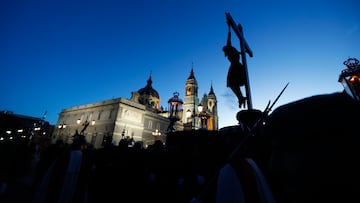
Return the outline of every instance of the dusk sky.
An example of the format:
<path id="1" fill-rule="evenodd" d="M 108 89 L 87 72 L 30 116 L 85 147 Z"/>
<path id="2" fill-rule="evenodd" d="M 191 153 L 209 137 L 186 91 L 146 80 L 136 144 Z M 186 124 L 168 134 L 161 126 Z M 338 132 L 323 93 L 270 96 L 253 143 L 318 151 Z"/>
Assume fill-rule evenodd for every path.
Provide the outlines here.
<path id="1" fill-rule="evenodd" d="M 167 100 L 177 91 L 184 100 L 185 84 L 192 67 L 199 86 L 198 92 L 200 99 L 204 93 L 209 93 L 211 84 L 217 97 L 220 128 L 237 124 L 236 114 L 239 110 L 236 97 L 226 85 L 226 79 L 229 63 L 221 49 L 226 43 L 228 28 L 226 21 L 225 12 L 229 12 L 235 21 L 242 25 L 245 38 L 253 53 L 253 57 L 247 56 L 249 78 L 253 108 L 263 110 L 270 99 L 272 102 L 288 81 L 289 85 L 273 109 L 288 102 L 317 94 L 323 94 L 342 91 L 343 87 L 337 80 L 341 70 L 346 67 L 342 63 L 350 57 L 360 58 L 360 1 L 356 0 L 182 0 L 90 0 L 84 1 L 68 0 L 0 0 L 0 61 L 1 73 L 0 110 L 9 110 L 17 114 L 40 117 L 47 111 L 46 120 L 55 125 L 62 109 L 120 97 L 129 99 L 132 92 L 144 87 L 151 73 L 154 88 L 160 93 L 162 107 L 168 108 Z M 239 40 L 232 32 L 232 44 L 239 49 Z"/>

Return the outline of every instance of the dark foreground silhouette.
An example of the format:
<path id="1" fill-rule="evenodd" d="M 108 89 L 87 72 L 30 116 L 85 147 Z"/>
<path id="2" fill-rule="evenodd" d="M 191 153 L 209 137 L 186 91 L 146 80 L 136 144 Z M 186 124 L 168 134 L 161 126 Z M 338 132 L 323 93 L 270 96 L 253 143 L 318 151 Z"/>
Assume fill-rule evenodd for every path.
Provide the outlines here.
<path id="1" fill-rule="evenodd" d="M 217 132 L 207 131 L 174 132 L 168 135 L 167 145 L 157 142 L 145 149 L 138 143 L 130 147 L 126 140 L 122 140 L 118 146 L 106 146 L 101 149 L 94 149 L 89 145 L 83 145 L 79 148 L 61 143 L 46 145 L 40 156 L 32 145 L 2 143 L 1 169 L 2 183 L 6 183 L 7 187 L 1 186 L 0 202 L 58 202 L 64 185 L 69 184 L 67 190 L 72 190 L 63 202 L 108 202 L 116 200 L 123 202 L 141 202 L 145 201 L 168 202 L 189 202 L 198 196 L 200 202 L 216 202 L 218 174 L 233 150 L 244 138 L 244 133 L 240 126 L 234 126 Z M 242 146 L 240 161 L 245 157 L 253 158 L 267 179 L 271 191 L 277 203 L 308 202 L 360 202 L 359 192 L 360 170 L 357 160 L 360 153 L 359 145 L 360 141 L 357 116 L 360 112 L 360 104 L 344 92 L 320 95 L 299 100 L 276 108 L 266 120 L 266 125 Z M 80 156 L 82 161 L 76 170 L 68 170 L 69 160 L 79 160 Z M 40 184 L 49 180 L 44 190 Z M 71 155 L 72 150 L 79 150 L 82 152 Z M 8 157 L 3 154 L 12 155 Z"/>

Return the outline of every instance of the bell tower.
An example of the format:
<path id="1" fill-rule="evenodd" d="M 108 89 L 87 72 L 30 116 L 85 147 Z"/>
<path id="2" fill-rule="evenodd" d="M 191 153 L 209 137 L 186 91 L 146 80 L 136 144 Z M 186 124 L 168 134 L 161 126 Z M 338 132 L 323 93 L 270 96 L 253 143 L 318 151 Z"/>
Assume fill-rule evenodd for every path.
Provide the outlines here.
<path id="1" fill-rule="evenodd" d="M 207 109 L 210 116 L 208 120 L 208 130 L 218 130 L 218 118 L 217 101 L 216 96 L 214 92 L 212 84 L 211 83 L 210 91 L 207 97 Z"/>
<path id="2" fill-rule="evenodd" d="M 198 84 L 194 74 L 193 66 L 192 66 L 190 74 L 186 82 L 185 87 L 185 99 L 183 107 L 183 115 L 182 120 L 183 124 L 192 122 L 191 123 L 192 128 L 195 129 L 198 124 L 196 114 L 197 116 L 197 107 L 199 103 L 198 94 Z"/>

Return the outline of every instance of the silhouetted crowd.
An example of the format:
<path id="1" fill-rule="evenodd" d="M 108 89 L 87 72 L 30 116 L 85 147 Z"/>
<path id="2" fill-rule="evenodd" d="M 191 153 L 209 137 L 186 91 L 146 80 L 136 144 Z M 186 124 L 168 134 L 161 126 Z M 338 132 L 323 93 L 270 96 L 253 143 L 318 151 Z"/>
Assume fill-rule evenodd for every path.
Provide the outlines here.
<path id="1" fill-rule="evenodd" d="M 330 94 L 316 95 L 289 103 L 277 108 L 261 122 L 259 129 L 253 131 L 257 118 L 263 118 L 261 112 L 256 111 L 242 114 L 239 125 L 224 129 L 218 134 L 204 131 L 202 135 L 191 134 L 195 131 L 173 132 L 184 134 L 176 137 L 168 135 L 166 146 L 159 140 L 147 148 L 123 138 L 116 146 L 110 144 L 96 150 L 86 142 L 83 135 L 74 135 L 72 144 L 66 144 L 59 140 L 53 144 L 42 142 L 30 144 L 22 142 L 0 143 L 0 161 L 0 202 L 62 202 L 108 202 L 112 201 L 127 202 L 212 202 L 266 203 L 341 202 L 359 202 L 360 180 L 360 167 L 358 163 L 360 137 L 358 128 L 360 109 L 359 101 L 352 98 L 345 91 Z M 259 117 L 252 117 L 253 113 Z"/>
<path id="2" fill-rule="evenodd" d="M 144 148 L 141 142 L 133 142 L 128 139 L 122 139 L 118 145 L 109 144 L 96 150 L 84 140 L 77 142 L 75 135 L 72 144 L 67 144 L 60 140 L 53 144 L 46 140 L 35 144 L 21 143 L 0 143 L 1 155 L 1 185 L 0 202 L 15 202 L 19 201 L 32 202 L 107 202 L 115 200 L 123 202 L 141 202 L 145 201 L 168 202 L 189 202 L 198 195 L 205 192 L 206 199 L 214 199 L 216 184 L 211 182 L 215 177 L 229 149 L 216 149 L 204 151 L 195 147 L 187 149 L 167 146 L 159 140 L 155 141 L 153 145 Z"/>

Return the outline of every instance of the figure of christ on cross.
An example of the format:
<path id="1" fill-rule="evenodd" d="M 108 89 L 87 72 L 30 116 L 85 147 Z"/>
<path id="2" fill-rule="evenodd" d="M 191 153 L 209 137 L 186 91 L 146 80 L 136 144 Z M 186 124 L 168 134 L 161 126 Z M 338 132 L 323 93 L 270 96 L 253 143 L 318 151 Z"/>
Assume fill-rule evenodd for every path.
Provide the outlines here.
<path id="1" fill-rule="evenodd" d="M 245 107 L 246 103 L 246 97 L 244 97 L 241 91 L 240 87 L 245 85 L 246 83 L 246 75 L 244 66 L 240 63 L 240 53 L 236 48 L 231 45 L 231 34 L 230 25 L 229 27 L 227 43 L 223 48 L 224 53 L 230 62 L 230 66 L 228 71 L 227 80 L 227 87 L 231 88 L 231 89 L 237 97 L 238 98 L 239 108 Z"/>
<path id="2" fill-rule="evenodd" d="M 252 109 L 252 104 L 248 76 L 247 72 L 246 53 L 251 57 L 253 56 L 252 52 L 249 47 L 244 38 L 241 25 L 240 24 L 237 26 L 229 13 L 226 13 L 227 23 L 229 28 L 228 33 L 227 44 L 223 48 L 224 53 L 230 62 L 230 66 L 228 71 L 227 80 L 227 87 L 231 88 L 231 89 L 238 98 L 239 108 L 245 107 L 247 103 L 247 109 Z M 231 31 L 231 27 L 239 39 L 240 43 L 240 52 L 231 44 Z M 245 86 L 246 96 L 242 95 L 241 88 L 243 86 Z M 240 56 L 241 54 L 242 64 L 240 61 Z"/>

